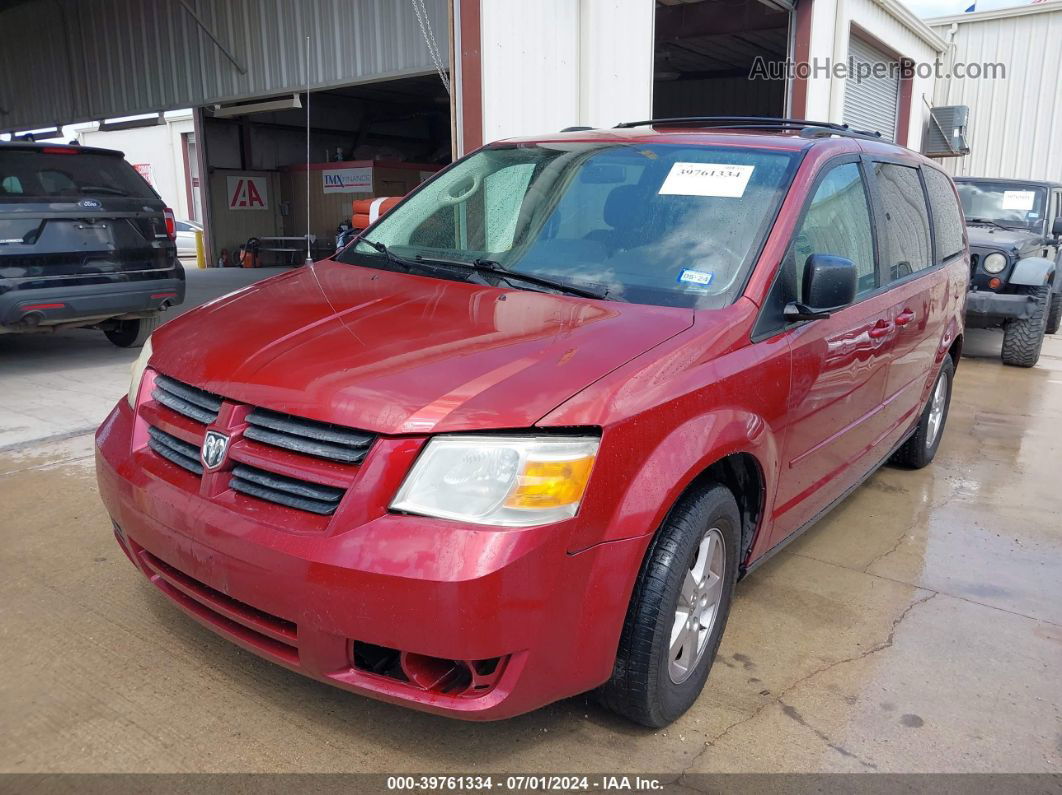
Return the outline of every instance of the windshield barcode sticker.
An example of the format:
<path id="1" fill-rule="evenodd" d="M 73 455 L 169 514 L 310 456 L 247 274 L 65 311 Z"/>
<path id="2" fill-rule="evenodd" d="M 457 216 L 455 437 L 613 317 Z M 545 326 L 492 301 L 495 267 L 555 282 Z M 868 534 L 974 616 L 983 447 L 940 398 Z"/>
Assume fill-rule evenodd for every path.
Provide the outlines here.
<path id="1" fill-rule="evenodd" d="M 1002 209 L 1009 210 L 1027 211 L 1032 209 L 1035 203 L 1036 195 L 1034 191 L 1020 191 L 1008 190 L 1003 193 Z"/>
<path id="2" fill-rule="evenodd" d="M 703 163 L 675 162 L 659 190 L 659 194 L 736 198 L 742 197 L 755 168 L 753 165 L 738 165 Z"/>

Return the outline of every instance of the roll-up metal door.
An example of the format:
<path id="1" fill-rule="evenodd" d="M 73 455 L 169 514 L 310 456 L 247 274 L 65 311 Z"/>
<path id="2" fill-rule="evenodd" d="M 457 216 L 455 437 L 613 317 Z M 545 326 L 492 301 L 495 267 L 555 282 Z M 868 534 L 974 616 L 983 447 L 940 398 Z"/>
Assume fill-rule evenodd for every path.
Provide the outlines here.
<path id="1" fill-rule="evenodd" d="M 889 141 L 895 140 L 897 126 L 900 80 L 897 62 L 892 57 L 852 35 L 849 44 L 849 57 L 853 70 L 846 81 L 844 107 L 844 122 L 857 129 L 878 131 Z M 869 77 L 864 76 L 878 64 L 883 64 L 876 67 L 878 76 L 871 72 Z M 864 75 L 862 79 L 856 80 L 858 75 Z"/>

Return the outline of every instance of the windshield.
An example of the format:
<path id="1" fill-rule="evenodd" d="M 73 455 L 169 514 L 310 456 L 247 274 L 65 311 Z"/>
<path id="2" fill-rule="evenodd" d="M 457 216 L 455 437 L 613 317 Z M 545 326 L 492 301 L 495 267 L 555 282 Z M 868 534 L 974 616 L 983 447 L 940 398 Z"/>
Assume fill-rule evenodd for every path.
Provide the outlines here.
<path id="1" fill-rule="evenodd" d="M 555 143 L 498 147 L 480 151 L 448 168 L 369 230 L 366 237 L 340 254 L 340 262 L 390 268 L 394 262 L 373 246 L 383 243 L 394 257 L 467 263 L 489 261 L 495 269 L 488 279 L 504 270 L 578 287 L 616 300 L 681 307 L 714 308 L 730 304 L 740 292 L 798 164 L 797 153 L 730 147 L 629 144 Z M 502 280 L 505 285 L 542 289 L 516 280 Z M 444 275 L 453 278 L 452 267 Z"/>
<path id="2" fill-rule="evenodd" d="M 966 218 L 969 223 L 987 222 L 1014 229 L 1035 229 L 1041 226 L 1045 217 L 1044 212 L 1047 191 L 1042 187 L 1020 183 L 974 182 L 961 181 L 956 184 Z"/>

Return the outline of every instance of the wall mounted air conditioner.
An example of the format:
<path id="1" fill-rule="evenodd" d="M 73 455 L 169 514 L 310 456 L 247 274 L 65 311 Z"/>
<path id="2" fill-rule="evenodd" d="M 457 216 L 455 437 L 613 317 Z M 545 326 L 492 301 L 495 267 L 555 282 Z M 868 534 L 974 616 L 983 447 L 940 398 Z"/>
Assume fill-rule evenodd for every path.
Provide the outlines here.
<path id="1" fill-rule="evenodd" d="M 922 152 L 929 157 L 956 157 L 968 154 L 970 150 L 966 135 L 969 113 L 969 107 L 965 105 L 955 105 L 953 106 L 939 106 L 931 109 L 930 118 L 927 133 L 924 137 Z"/>

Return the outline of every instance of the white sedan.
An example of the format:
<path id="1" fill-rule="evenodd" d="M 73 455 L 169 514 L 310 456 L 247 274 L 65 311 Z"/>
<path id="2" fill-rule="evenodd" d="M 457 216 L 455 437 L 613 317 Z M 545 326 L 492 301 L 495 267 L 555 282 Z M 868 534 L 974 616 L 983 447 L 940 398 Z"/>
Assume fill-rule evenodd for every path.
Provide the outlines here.
<path id="1" fill-rule="evenodd" d="M 196 249 L 195 232 L 203 232 L 203 225 L 195 221 L 181 220 L 175 221 L 176 229 L 176 239 L 177 253 L 179 258 L 196 257 Z"/>

